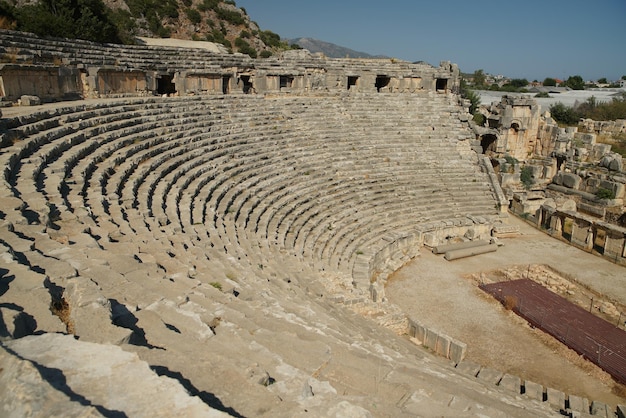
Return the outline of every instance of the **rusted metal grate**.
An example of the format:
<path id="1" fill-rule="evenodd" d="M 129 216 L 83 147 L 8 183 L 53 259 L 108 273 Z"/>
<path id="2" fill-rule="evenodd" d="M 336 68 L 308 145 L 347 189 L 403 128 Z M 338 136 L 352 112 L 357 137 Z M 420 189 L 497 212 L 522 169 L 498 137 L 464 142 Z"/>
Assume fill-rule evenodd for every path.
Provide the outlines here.
<path id="1" fill-rule="evenodd" d="M 626 332 L 556 294 L 530 279 L 521 279 L 512 281 L 494 283 L 480 286 L 482 290 L 492 295 L 506 306 L 525 319 L 532 325 L 548 333 L 603 369 L 619 382 L 626 384 Z"/>

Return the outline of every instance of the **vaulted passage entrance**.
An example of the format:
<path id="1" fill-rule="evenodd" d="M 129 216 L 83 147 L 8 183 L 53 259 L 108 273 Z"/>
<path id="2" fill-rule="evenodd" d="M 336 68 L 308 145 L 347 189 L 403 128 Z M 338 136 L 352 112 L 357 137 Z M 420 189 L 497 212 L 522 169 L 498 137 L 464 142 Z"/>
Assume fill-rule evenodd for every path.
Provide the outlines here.
<path id="1" fill-rule="evenodd" d="M 168 95 L 176 93 L 176 89 L 175 84 L 173 81 L 173 76 L 170 74 L 165 74 L 157 77 L 157 93 L 160 95 Z"/>
<path id="2" fill-rule="evenodd" d="M 481 137 L 481 145 L 483 154 L 487 154 L 491 152 L 496 152 L 497 146 L 497 138 L 495 135 L 491 134 L 486 134 Z"/>
<path id="3" fill-rule="evenodd" d="M 357 76 L 348 76 L 347 83 L 347 88 L 349 91 L 352 86 L 357 86 L 358 81 L 359 77 Z"/>
<path id="4" fill-rule="evenodd" d="M 378 92 L 380 92 L 381 88 L 388 86 L 391 80 L 391 78 L 387 76 L 380 76 L 380 75 L 376 77 L 375 86 Z"/>

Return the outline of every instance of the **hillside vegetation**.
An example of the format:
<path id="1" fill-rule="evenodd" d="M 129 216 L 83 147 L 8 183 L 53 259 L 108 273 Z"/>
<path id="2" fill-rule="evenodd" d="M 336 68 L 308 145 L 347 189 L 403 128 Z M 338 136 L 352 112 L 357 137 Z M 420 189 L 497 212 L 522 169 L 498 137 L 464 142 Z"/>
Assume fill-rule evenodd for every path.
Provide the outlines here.
<path id="1" fill-rule="evenodd" d="M 279 35 L 268 30 L 263 31 L 247 14 L 244 8 L 238 8 L 233 0 L 42 0 L 26 3 L 19 0 L 0 0 L 0 28 L 30 32 L 43 36 L 75 38 L 107 43 L 118 43 L 133 44 L 137 36 L 185 39 L 214 42 L 224 45 L 232 51 L 247 54 L 254 58 L 259 57 L 268 57 L 277 51 L 296 47 L 282 41 Z"/>

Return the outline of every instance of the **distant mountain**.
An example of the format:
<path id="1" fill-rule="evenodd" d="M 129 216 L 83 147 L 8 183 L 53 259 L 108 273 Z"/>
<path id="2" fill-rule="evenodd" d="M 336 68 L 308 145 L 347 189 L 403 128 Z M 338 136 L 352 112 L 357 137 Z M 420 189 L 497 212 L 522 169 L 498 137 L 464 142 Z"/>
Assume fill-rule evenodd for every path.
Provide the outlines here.
<path id="1" fill-rule="evenodd" d="M 311 38 L 296 38 L 286 40 L 290 45 L 295 44 L 314 53 L 320 52 L 330 58 L 368 58 L 372 59 L 377 58 L 388 58 L 390 57 L 379 55 L 373 55 L 363 52 L 357 51 L 331 43 Z"/>

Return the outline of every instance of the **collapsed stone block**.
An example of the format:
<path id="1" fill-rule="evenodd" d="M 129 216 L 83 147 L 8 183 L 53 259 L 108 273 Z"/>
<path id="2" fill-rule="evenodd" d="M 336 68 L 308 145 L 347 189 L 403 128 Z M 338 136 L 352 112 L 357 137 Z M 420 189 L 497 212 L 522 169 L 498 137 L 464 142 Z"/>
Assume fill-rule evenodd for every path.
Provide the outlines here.
<path id="1" fill-rule="evenodd" d="M 41 100 L 38 96 L 30 95 L 22 95 L 20 98 L 20 105 L 23 106 L 34 106 L 39 105 L 41 104 Z"/>

